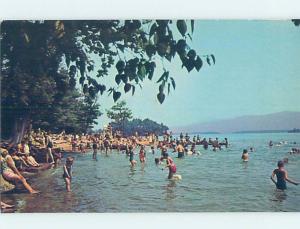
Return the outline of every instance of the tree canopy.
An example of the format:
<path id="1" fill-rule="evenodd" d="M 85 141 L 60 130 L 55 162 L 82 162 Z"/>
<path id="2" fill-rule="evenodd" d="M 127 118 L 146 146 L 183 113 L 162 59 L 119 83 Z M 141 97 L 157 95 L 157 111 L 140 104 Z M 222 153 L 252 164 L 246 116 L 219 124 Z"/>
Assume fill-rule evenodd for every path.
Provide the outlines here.
<path id="1" fill-rule="evenodd" d="M 154 134 L 161 135 L 165 133 L 165 132 L 170 129 L 165 125 L 162 123 L 160 124 L 152 120 L 148 119 L 148 118 L 143 120 L 141 119 L 134 118 L 134 119 L 126 121 L 125 120 L 124 129 L 124 134 L 127 136 L 131 136 L 135 134 L 136 132 L 141 136 L 145 136 L 152 133 Z"/>
<path id="2" fill-rule="evenodd" d="M 130 92 L 134 95 L 136 86 L 142 87 L 142 83 L 146 79 L 150 80 L 154 78 L 157 61 L 172 61 L 176 55 L 180 58 L 183 67 L 189 72 L 195 69 L 199 71 L 202 67 L 205 59 L 208 65 L 215 64 L 215 57 L 211 55 L 197 55 L 196 51 L 189 46 L 194 29 L 194 21 L 178 20 L 129 20 L 65 21 L 55 20 L 57 21 L 2 21 L 1 26 L 1 87 L 2 123 L 6 123 L 6 130 L 20 131 L 19 127 L 34 120 L 40 123 L 49 122 L 50 113 L 59 109 L 61 114 L 67 114 L 75 104 L 79 103 L 83 106 L 89 104 L 94 104 L 94 109 L 87 121 L 86 128 L 94 123 L 95 117 L 99 115 L 99 107 L 95 107 L 94 101 L 101 95 L 107 93 L 112 96 L 114 101 L 118 100 L 122 94 Z M 167 69 L 163 68 L 163 74 L 157 79 L 158 89 L 157 99 L 161 104 L 165 99 L 165 94 L 176 87 L 175 80 Z M 107 88 L 102 78 L 110 76 L 109 70 L 115 67 L 118 73 L 115 77 L 115 86 Z M 62 116 L 53 114 L 51 124 L 62 124 Z M 98 56 L 97 64 L 92 56 Z M 180 35 L 173 35 L 176 31 Z M 75 91 L 79 93 L 77 98 Z M 74 96 L 69 96 L 72 92 Z M 73 112 L 73 116 L 78 112 Z"/>

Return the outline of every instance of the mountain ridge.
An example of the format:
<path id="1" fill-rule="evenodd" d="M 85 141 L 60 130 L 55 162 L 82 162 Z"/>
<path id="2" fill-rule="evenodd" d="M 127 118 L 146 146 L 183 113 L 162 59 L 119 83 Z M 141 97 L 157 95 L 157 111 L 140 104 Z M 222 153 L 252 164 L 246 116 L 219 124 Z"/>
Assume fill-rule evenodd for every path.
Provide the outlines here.
<path id="1" fill-rule="evenodd" d="M 218 120 L 209 122 L 197 123 L 189 125 L 182 126 L 170 128 L 173 132 L 216 132 L 227 133 L 251 131 L 264 131 L 266 130 L 271 131 L 286 130 L 290 130 L 294 128 L 300 128 L 300 112 L 292 111 L 283 111 L 281 112 L 273 113 L 269 114 L 257 115 L 246 115 L 233 118 Z"/>

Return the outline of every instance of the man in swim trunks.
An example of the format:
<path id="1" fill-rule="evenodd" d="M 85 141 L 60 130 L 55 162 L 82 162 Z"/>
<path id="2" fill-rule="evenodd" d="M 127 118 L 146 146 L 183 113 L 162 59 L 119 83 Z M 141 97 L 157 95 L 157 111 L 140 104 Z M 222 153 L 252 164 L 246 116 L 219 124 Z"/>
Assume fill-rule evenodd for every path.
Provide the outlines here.
<path id="1" fill-rule="evenodd" d="M 245 162 L 247 162 L 249 159 L 249 155 L 247 149 L 244 149 L 242 155 L 241 159 Z"/>
<path id="2" fill-rule="evenodd" d="M 287 181 L 292 184 L 297 185 L 300 183 L 295 181 L 294 181 L 288 178 L 288 176 L 287 172 L 284 168 L 284 162 L 282 161 L 278 161 L 278 165 L 277 163 L 278 168 L 274 170 L 271 176 L 271 180 L 276 184 L 276 188 L 280 190 L 285 190 L 287 188 L 286 185 L 286 181 Z M 274 179 L 274 178 L 276 174 L 277 182 Z"/>
<path id="3" fill-rule="evenodd" d="M 184 155 L 184 150 L 185 150 L 183 146 L 183 143 L 181 142 L 179 142 L 176 148 L 176 150 L 178 153 L 178 158 L 182 158 Z"/>

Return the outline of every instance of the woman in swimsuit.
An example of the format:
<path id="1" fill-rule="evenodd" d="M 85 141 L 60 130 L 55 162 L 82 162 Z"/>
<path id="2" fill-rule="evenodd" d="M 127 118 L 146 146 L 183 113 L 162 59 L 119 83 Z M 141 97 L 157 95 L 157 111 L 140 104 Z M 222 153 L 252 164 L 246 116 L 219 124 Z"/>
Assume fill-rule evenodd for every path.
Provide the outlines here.
<path id="1" fill-rule="evenodd" d="M 160 161 L 165 160 L 166 160 L 166 168 L 169 168 L 169 172 L 168 179 L 172 179 L 174 174 L 176 173 L 176 166 L 172 158 L 170 157 L 169 156 L 167 152 L 166 154 L 165 152 L 164 157 L 161 158 Z"/>
<path id="2" fill-rule="evenodd" d="M 72 173 L 72 169 L 74 158 L 72 157 L 67 157 L 66 162 L 66 163 L 63 168 L 63 177 L 66 185 L 66 189 L 69 193 L 71 190 L 71 185 Z"/>
<path id="3" fill-rule="evenodd" d="M 137 162 L 134 160 L 134 156 L 133 147 L 131 146 L 129 146 L 129 160 L 132 167 L 134 167 Z"/>
<path id="4" fill-rule="evenodd" d="M 28 191 L 32 194 L 38 193 L 38 191 L 34 190 L 27 182 L 26 180 L 20 173 L 16 167 L 14 162 L 12 158 L 5 149 L 4 151 L 1 151 L 1 155 L 0 159 L 1 163 L 1 172 L 4 179 L 8 181 L 17 182 L 21 182 Z"/>
<path id="5" fill-rule="evenodd" d="M 139 154 L 139 158 L 141 163 L 145 163 L 145 162 L 146 155 L 145 148 L 142 144 Z"/>
<path id="6" fill-rule="evenodd" d="M 299 183 L 288 178 L 288 176 L 287 172 L 284 168 L 284 162 L 282 161 L 278 161 L 278 168 L 274 170 L 271 176 L 271 180 L 276 184 L 276 188 L 280 190 L 285 190 L 287 188 L 286 185 L 286 181 L 295 185 L 298 185 Z M 275 175 L 276 175 L 277 181 L 274 180 Z"/>

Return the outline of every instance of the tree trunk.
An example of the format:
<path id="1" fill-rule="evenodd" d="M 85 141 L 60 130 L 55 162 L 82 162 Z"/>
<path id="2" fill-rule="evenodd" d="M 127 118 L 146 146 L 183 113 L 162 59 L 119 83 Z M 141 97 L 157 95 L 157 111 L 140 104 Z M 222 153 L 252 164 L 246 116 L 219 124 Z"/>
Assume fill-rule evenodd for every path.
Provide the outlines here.
<path id="1" fill-rule="evenodd" d="M 30 120 L 29 115 L 25 115 L 25 116 L 21 118 L 17 118 L 15 122 L 11 139 L 11 143 L 13 144 L 17 144 L 21 142 L 21 141 L 24 137 L 24 136 L 27 132 L 29 130 L 30 124 Z"/>

